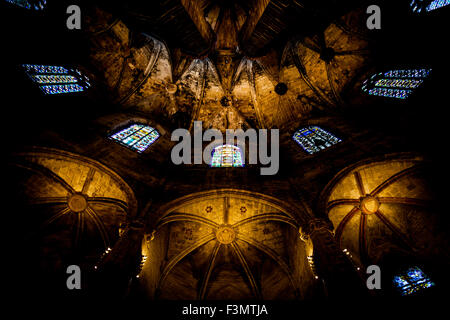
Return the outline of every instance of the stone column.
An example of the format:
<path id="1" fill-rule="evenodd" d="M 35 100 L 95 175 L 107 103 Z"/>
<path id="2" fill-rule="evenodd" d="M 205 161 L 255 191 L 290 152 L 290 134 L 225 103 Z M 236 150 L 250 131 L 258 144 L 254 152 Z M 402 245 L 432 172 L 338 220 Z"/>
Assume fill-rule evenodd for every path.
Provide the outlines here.
<path id="1" fill-rule="evenodd" d="M 347 257 L 338 247 L 335 241 L 331 221 L 316 218 L 309 221 L 307 225 L 300 229 L 300 235 L 303 241 L 311 241 L 313 248 L 313 258 L 316 271 L 319 278 L 323 279 L 329 297 L 338 298 L 353 296 L 362 297 L 368 295 L 368 291 L 363 280 Z"/>

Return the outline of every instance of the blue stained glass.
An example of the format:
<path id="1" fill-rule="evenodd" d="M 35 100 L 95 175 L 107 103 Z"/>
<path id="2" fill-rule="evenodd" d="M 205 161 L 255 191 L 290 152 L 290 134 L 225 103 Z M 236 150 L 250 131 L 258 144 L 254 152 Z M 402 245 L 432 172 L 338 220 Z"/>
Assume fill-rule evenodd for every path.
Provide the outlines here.
<path id="1" fill-rule="evenodd" d="M 159 133 L 155 130 L 154 130 L 144 137 L 134 145 L 132 147 L 140 152 L 142 152 L 150 145 L 159 137 Z"/>
<path id="2" fill-rule="evenodd" d="M 418 80 L 398 79 L 379 79 L 375 84 L 376 87 L 385 87 L 406 88 L 416 88 L 420 86 L 423 82 L 423 80 Z"/>
<path id="3" fill-rule="evenodd" d="M 73 76 L 69 75 L 31 75 L 32 79 L 37 83 L 41 84 L 50 83 L 75 83 L 79 81 Z"/>
<path id="4" fill-rule="evenodd" d="M 46 94 L 52 95 L 57 94 L 61 94 L 81 92 L 90 86 L 89 79 L 77 69 L 69 69 L 61 66 L 39 65 L 23 64 L 22 66 L 31 79 L 40 86 L 40 89 Z"/>
<path id="5" fill-rule="evenodd" d="M 427 69 L 421 68 L 423 69 L 416 69 L 396 70 L 392 70 L 384 73 L 384 76 L 390 78 L 426 78 L 430 75 L 431 71 L 431 69 Z"/>
<path id="6" fill-rule="evenodd" d="M 221 145 L 223 146 L 218 146 L 213 150 L 212 154 L 211 167 L 243 167 L 242 153 L 240 148 L 232 145 Z"/>
<path id="7" fill-rule="evenodd" d="M 160 135 L 157 130 L 151 127 L 140 124 L 134 124 L 110 136 L 110 138 L 130 148 L 139 152 L 139 153 L 144 151 L 153 143 L 158 139 Z"/>
<path id="8" fill-rule="evenodd" d="M 143 125 L 134 124 L 132 126 L 122 130 L 119 132 L 111 136 L 111 138 L 116 140 L 121 141 L 126 137 L 130 135 L 143 127 Z"/>
<path id="9" fill-rule="evenodd" d="M 316 126 L 308 126 L 298 130 L 294 133 L 293 138 L 307 153 L 312 154 L 320 151 L 330 147 L 342 141 L 342 140 L 336 137 L 330 133 Z"/>
<path id="10" fill-rule="evenodd" d="M 77 84 L 63 84 L 61 85 L 45 85 L 40 87 L 43 92 L 47 94 L 54 94 L 69 93 L 80 92 L 84 91 L 84 87 Z"/>
<path id="11" fill-rule="evenodd" d="M 450 0 L 436 0 L 429 2 L 431 1 L 421 0 L 413 0 L 410 5 L 411 8 L 413 12 L 421 13 L 424 10 L 428 12 L 444 7 L 450 4 Z"/>
<path id="12" fill-rule="evenodd" d="M 32 73 L 47 74 L 47 73 L 52 74 L 65 74 L 69 73 L 69 70 L 63 67 L 59 66 L 38 65 L 23 64 L 22 66 L 23 66 L 28 73 Z"/>
<path id="13" fill-rule="evenodd" d="M 432 1 L 426 8 L 427 11 L 431 11 L 448 5 L 450 4 L 450 0 L 434 0 L 436 1 Z"/>
<path id="14" fill-rule="evenodd" d="M 426 276 L 420 268 L 416 267 L 411 267 L 405 272 L 401 275 L 395 276 L 393 280 L 394 284 L 399 290 L 402 295 L 409 295 L 420 291 L 424 289 L 429 288 L 435 285 L 431 280 L 431 279 Z"/>
<path id="15" fill-rule="evenodd" d="M 31 4 L 29 1 L 25 0 L 7 0 L 5 1 L 27 9 L 42 10 L 45 8 L 46 4 L 46 0 L 34 1 L 36 3 Z"/>
<path id="16" fill-rule="evenodd" d="M 389 97 L 393 98 L 406 99 L 412 92 L 411 90 L 391 89 L 379 88 L 375 88 L 368 91 L 369 94 L 378 96 Z"/>
<path id="17" fill-rule="evenodd" d="M 413 92 L 413 90 L 421 86 L 426 78 L 430 75 L 431 69 L 422 68 L 422 69 L 391 70 L 386 72 L 372 75 L 370 79 L 367 80 L 363 83 L 362 90 L 370 95 L 402 99 L 408 98 Z"/>
<path id="18" fill-rule="evenodd" d="M 398 286 L 402 287 L 406 286 L 410 286 L 409 285 L 408 281 L 403 277 L 405 276 L 398 276 L 394 278 L 394 280 L 397 285 Z"/>

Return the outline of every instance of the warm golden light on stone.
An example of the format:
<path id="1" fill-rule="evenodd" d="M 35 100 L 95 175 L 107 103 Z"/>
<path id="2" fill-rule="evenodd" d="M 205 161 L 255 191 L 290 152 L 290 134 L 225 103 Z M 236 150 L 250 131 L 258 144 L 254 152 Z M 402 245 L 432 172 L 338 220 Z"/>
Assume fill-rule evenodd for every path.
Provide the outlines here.
<path id="1" fill-rule="evenodd" d="M 173 94 L 175 94 L 178 88 L 175 84 L 171 84 L 167 85 L 166 89 L 168 93 Z"/>
<path id="2" fill-rule="evenodd" d="M 216 233 L 216 237 L 219 242 L 223 244 L 229 244 L 233 242 L 235 240 L 236 236 L 234 229 L 230 227 L 224 226 L 223 226 L 219 228 Z"/>
<path id="3" fill-rule="evenodd" d="M 365 196 L 367 197 L 362 197 L 360 200 L 360 207 L 362 212 L 366 214 L 372 214 L 378 211 L 380 204 L 377 198 L 375 197 L 369 196 Z"/>
<path id="4" fill-rule="evenodd" d="M 68 203 L 68 205 L 70 209 L 74 212 L 80 212 L 84 211 L 87 207 L 87 201 L 85 197 L 81 194 L 74 194 L 69 198 Z"/>

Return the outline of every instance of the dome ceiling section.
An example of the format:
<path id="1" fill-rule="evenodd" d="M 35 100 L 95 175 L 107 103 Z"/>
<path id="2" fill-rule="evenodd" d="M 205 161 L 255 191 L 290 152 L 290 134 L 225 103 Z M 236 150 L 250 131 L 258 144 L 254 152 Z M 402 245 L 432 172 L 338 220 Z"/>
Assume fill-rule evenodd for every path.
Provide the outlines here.
<path id="1" fill-rule="evenodd" d="M 184 294 L 175 294 L 178 298 L 182 295 L 184 299 L 262 298 L 262 284 L 271 283 L 276 279 L 280 280 L 278 287 L 280 294 L 294 299 L 299 285 L 293 278 L 290 258 L 286 243 L 289 234 L 296 237 L 298 226 L 295 220 L 271 205 L 251 199 L 225 195 L 200 198 L 195 201 L 176 207 L 160 219 L 156 226 L 155 240 L 143 246 L 144 255 L 155 253 L 157 239 L 165 234 L 167 247 L 158 286 L 162 293 L 161 297 L 173 299 L 173 293 L 189 287 Z M 144 266 L 142 274 L 148 283 L 150 275 Z M 264 297 L 270 297 L 268 291 Z M 151 256 L 150 261 L 156 262 Z M 269 258 L 270 262 L 264 262 Z"/>
<path id="2" fill-rule="evenodd" d="M 217 24 L 216 29 L 216 33 L 217 37 L 215 47 L 216 50 L 230 50 L 235 51 L 238 46 L 237 34 L 238 30 L 235 22 L 236 18 L 233 8 L 226 7 L 221 9 L 220 14 L 220 19 Z"/>
<path id="3" fill-rule="evenodd" d="M 192 53 L 195 55 L 200 56 L 210 51 L 216 40 L 216 36 L 211 28 L 210 24 L 206 20 L 204 14 L 204 8 L 202 8 L 200 3 L 193 2 L 188 0 L 173 0 L 165 2 L 166 6 L 162 11 L 161 19 L 166 20 L 164 28 L 172 28 L 175 26 L 176 30 L 173 34 L 175 37 L 182 40 L 188 53 Z M 187 26 L 191 27 L 192 31 L 185 27 Z M 192 28 L 192 23 L 194 24 L 194 28 Z M 189 17 L 191 21 L 188 21 Z M 183 21 L 179 19 L 180 17 Z"/>
<path id="4" fill-rule="evenodd" d="M 222 88 L 223 88 L 225 96 L 230 96 L 231 91 L 232 89 L 233 77 L 240 63 L 241 58 L 235 54 L 232 50 L 227 49 L 223 49 L 217 51 L 214 58 L 214 62 L 217 69 L 218 74 L 220 78 Z"/>
<path id="5" fill-rule="evenodd" d="M 322 32 L 314 36 L 310 36 L 293 44 L 291 48 L 292 59 L 298 70 L 303 80 L 314 94 L 321 103 L 330 108 L 345 105 L 343 97 L 344 90 L 356 81 L 355 77 L 360 76 L 361 69 L 365 68 L 368 62 L 367 57 L 369 54 L 367 37 L 362 35 L 364 31 L 353 31 L 354 25 L 354 20 L 366 20 L 361 17 L 363 13 L 358 10 L 337 20 L 337 23 L 332 23 Z M 362 30 L 367 30 L 365 26 Z"/>
<path id="6" fill-rule="evenodd" d="M 264 74 L 266 79 L 270 81 L 271 86 L 270 88 L 268 82 L 265 87 L 261 86 L 260 90 L 264 90 L 266 98 L 261 101 L 268 101 L 263 105 L 262 110 L 267 119 L 272 126 L 279 127 L 286 123 L 308 116 L 310 111 L 310 105 L 301 104 L 299 101 L 300 94 L 307 88 L 301 88 L 302 83 L 298 71 L 293 63 L 292 59 L 289 59 L 289 50 L 285 49 L 280 59 L 276 52 L 272 51 L 265 56 L 256 59 L 257 66 L 257 70 Z"/>
<path id="7" fill-rule="evenodd" d="M 168 98 L 173 90 L 171 64 L 168 50 L 164 43 L 146 34 L 133 34 L 122 21 L 117 19 L 107 24 L 108 13 L 98 11 L 98 20 L 93 21 L 89 20 L 86 30 L 90 37 L 91 52 L 90 57 L 92 63 L 104 79 L 116 102 L 128 107 L 137 105 L 147 111 L 163 108 L 167 105 Z M 101 29 L 98 25 L 99 21 L 103 21 Z"/>
<path id="8" fill-rule="evenodd" d="M 130 31 L 121 20 L 115 20 L 109 25 L 103 25 L 101 31 L 97 26 L 87 25 L 86 31 L 90 36 L 90 45 L 91 49 L 90 54 L 90 59 L 92 63 L 103 77 L 107 87 L 111 88 L 115 88 L 122 78 L 123 69 L 128 66 L 128 57 L 131 56 L 130 47 L 131 46 Z M 106 15 L 99 12 L 99 16 Z"/>
<path id="9" fill-rule="evenodd" d="M 282 58 L 281 59 L 280 55 L 277 50 L 270 50 L 266 55 L 259 57 L 255 59 L 264 70 L 264 71 L 270 78 L 272 82 L 276 84 L 280 82 L 280 66 Z"/>
<path id="10" fill-rule="evenodd" d="M 286 93 L 291 104 L 291 109 L 286 108 L 287 114 L 282 112 L 278 112 L 278 117 L 274 119 L 274 123 L 280 126 L 295 117 L 300 118 L 308 117 L 313 109 L 323 110 L 323 103 L 320 99 L 320 96 L 316 96 L 315 93 L 308 84 L 304 81 L 296 63 L 296 59 L 294 56 L 294 52 L 292 48 L 292 43 L 288 43 L 284 49 L 280 61 L 280 65 L 279 78 L 278 82 L 286 84 L 288 89 Z"/>
<path id="11" fill-rule="evenodd" d="M 352 98 L 355 92 L 349 90 L 360 90 L 360 85 L 357 85 L 367 76 L 367 70 L 371 64 L 371 42 L 369 32 L 365 24 L 365 10 L 355 10 L 336 20 L 324 31 L 325 48 L 332 48 L 331 55 L 333 58 L 328 64 L 329 83 L 337 102 L 343 104 L 352 102 Z"/>
<path id="12" fill-rule="evenodd" d="M 215 53 L 206 58 L 198 59 L 189 58 L 177 49 L 170 53 L 164 43 L 144 34 L 130 35 L 129 29 L 119 21 L 110 26 L 105 26 L 107 30 L 94 36 L 98 50 L 93 50 L 92 57 L 99 70 L 103 70 L 108 85 L 117 97 L 116 101 L 124 106 L 135 108 L 141 111 L 170 118 L 175 114 L 182 114 L 186 127 L 190 117 L 190 130 L 194 120 L 203 121 L 204 127 L 222 130 L 254 127 L 267 128 L 309 116 L 312 109 L 329 110 L 343 104 L 341 93 L 349 84 L 354 82 L 365 62 L 362 58 L 366 49 L 366 40 L 361 40 L 358 33 L 353 33 L 355 17 L 345 16 L 327 28 L 323 34 L 305 39 L 301 42 L 288 42 L 281 58 L 274 49 L 264 56 L 251 60 L 236 54 L 236 32 L 228 32 L 228 29 L 238 30 L 240 25 L 236 21 L 236 12 L 230 7 L 220 9 L 212 9 L 206 14 L 209 21 L 221 35 Z"/>
<path id="13" fill-rule="evenodd" d="M 175 0 L 157 1 L 144 2 L 139 1 L 131 0 L 123 4 L 118 4 L 118 10 L 128 18 L 130 23 L 138 30 L 149 31 L 161 38 L 166 39 L 169 43 L 170 47 L 175 47 L 182 48 L 185 53 L 195 56 L 199 56 L 203 55 L 211 49 L 215 41 L 215 35 L 205 18 L 203 13 L 206 4 L 201 1 Z"/>
<path id="14" fill-rule="evenodd" d="M 204 59 L 206 72 L 204 74 L 204 83 L 203 90 L 199 107 L 194 114 L 193 121 L 203 121 L 203 126 L 206 128 L 214 128 L 224 131 L 228 126 L 228 111 L 227 106 L 230 106 L 232 102 L 225 96 L 226 92 L 223 90 L 219 75 L 215 66 L 210 59 Z"/>
<path id="15" fill-rule="evenodd" d="M 257 62 L 243 57 L 234 76 L 234 79 L 232 87 L 232 96 L 236 103 L 235 102 L 236 107 L 246 120 L 248 127 L 257 128 L 264 128 L 264 123 L 259 99 L 257 95 L 255 84 L 255 75 L 253 65 Z"/>
<path id="16" fill-rule="evenodd" d="M 306 47 L 300 45 L 296 42 L 288 42 L 285 48 L 282 59 L 280 72 L 284 75 L 286 81 L 290 81 L 289 88 L 291 88 L 292 94 L 297 94 L 296 98 L 300 102 L 301 108 L 307 111 L 306 116 L 309 110 L 319 110 L 323 112 L 328 112 L 333 111 L 334 106 L 325 93 L 320 90 L 320 89 L 309 76 L 303 61 L 305 57 L 301 58 L 300 54 L 306 54 Z M 319 75 L 323 78 L 323 74 Z"/>
<path id="17" fill-rule="evenodd" d="M 177 48 L 171 50 L 172 73 L 172 79 L 173 83 L 177 83 L 180 78 L 181 78 L 191 65 L 194 58 L 190 56 L 183 54 L 181 50 Z"/>
<path id="18" fill-rule="evenodd" d="M 237 1 L 222 1 L 221 3 L 217 3 L 217 1 L 209 1 L 209 4 L 204 4 L 203 6 L 206 20 L 210 25 L 213 31 L 217 34 L 220 25 L 223 20 L 229 15 L 235 27 L 236 31 L 240 31 L 245 22 L 247 18 L 247 13 L 249 10 L 249 5 L 251 6 L 253 5 Z"/>
<path id="19" fill-rule="evenodd" d="M 208 65 L 205 60 L 197 59 L 193 59 L 186 71 L 182 74 L 177 82 L 178 90 L 176 97 L 177 106 L 180 111 L 190 115 L 189 120 L 192 121 L 202 104 L 202 97 L 205 85 L 205 75 L 208 71 Z"/>
<path id="20" fill-rule="evenodd" d="M 217 33 L 217 30 L 220 23 L 219 18 L 221 13 L 221 9 L 220 6 L 216 5 L 213 5 L 208 8 L 205 9 L 205 18 L 206 20 L 210 25 L 213 31 Z"/>
<path id="21" fill-rule="evenodd" d="M 223 247 L 217 252 L 215 264 L 223 267 L 212 270 L 211 271 L 210 279 L 202 293 L 204 294 L 199 296 L 200 299 L 217 300 L 222 300 L 227 298 L 233 300 L 240 300 L 251 299 L 255 297 L 261 296 L 261 292 L 259 292 L 255 282 L 251 283 L 237 266 L 240 263 L 230 247 Z"/>
<path id="22" fill-rule="evenodd" d="M 210 56 L 216 66 L 225 95 L 229 96 L 232 89 L 233 76 L 240 62 L 241 58 L 239 55 L 238 42 L 238 33 L 246 17 L 245 13 L 238 3 L 226 3 L 226 2 L 219 5 L 215 5 L 210 9 L 205 12 L 206 17 L 217 37 L 215 45 L 214 51 Z"/>
<path id="23" fill-rule="evenodd" d="M 118 101 L 121 104 L 127 107 L 136 107 L 140 110 L 149 113 L 158 113 L 162 111 L 168 116 L 176 112 L 175 94 L 178 89 L 172 80 L 172 68 L 168 49 L 164 43 L 149 36 L 143 35 L 147 39 L 146 44 L 141 50 L 146 53 L 146 59 L 142 58 L 142 64 L 139 66 L 141 71 L 137 72 L 136 68 L 130 71 L 128 78 L 133 80 L 129 83 L 123 85 L 125 88 Z M 127 68 L 132 68 L 129 64 Z"/>
<path id="24" fill-rule="evenodd" d="M 263 49 L 286 29 L 288 22 L 287 15 L 289 10 L 296 10 L 298 2 L 286 0 L 261 0 L 259 1 L 255 1 L 253 6 L 249 11 L 248 17 L 239 35 L 239 42 L 242 49 L 247 55 L 253 57 L 258 56 Z"/>
<path id="25" fill-rule="evenodd" d="M 223 224 L 235 224 L 254 217 L 259 216 L 267 212 L 279 212 L 281 211 L 268 204 L 240 198 L 228 197 L 220 197 L 222 198 L 217 198 L 201 200 L 201 199 L 192 204 L 188 204 L 176 209 L 176 213 L 195 215 L 209 220 L 213 222 L 215 226 Z M 292 221 L 293 218 L 284 213 L 281 215 L 289 217 Z M 160 220 L 164 221 L 168 215 Z M 214 205 L 210 204 L 214 201 Z"/>
<path id="26" fill-rule="evenodd" d="M 171 60 L 168 49 L 164 43 L 151 37 L 144 35 L 147 40 L 147 44 L 144 48 L 148 54 L 148 58 L 142 66 L 143 76 L 139 81 L 134 81 L 132 85 L 127 86 L 119 101 L 122 105 L 136 108 L 147 113 L 158 114 L 162 114 L 169 117 L 179 111 L 176 99 L 178 88 L 176 84 L 173 80 Z M 189 59 L 182 60 L 177 67 L 186 68 Z M 135 79 L 136 69 L 128 76 Z"/>
<path id="27" fill-rule="evenodd" d="M 359 9 L 355 9 L 340 17 L 334 20 L 332 24 L 339 28 L 346 33 L 347 33 L 350 38 L 349 40 L 357 40 L 354 44 L 358 47 L 358 41 L 363 40 L 369 42 L 371 41 L 370 31 L 367 27 L 367 18 L 366 7 L 360 7 Z M 343 51 L 345 48 L 339 47 L 337 43 L 335 48 Z M 353 48 L 354 50 L 357 48 Z"/>
<path id="28" fill-rule="evenodd" d="M 309 39 L 305 39 L 302 43 L 298 43 L 293 46 L 292 54 L 293 54 L 294 61 L 301 76 L 315 96 L 315 100 L 319 100 L 323 105 L 329 108 L 335 106 L 337 102 L 335 96 L 333 96 L 332 89 L 330 86 L 329 79 L 328 66 L 329 62 L 325 62 L 321 58 L 320 50 L 314 42 Z"/>
<path id="29" fill-rule="evenodd" d="M 138 35 L 145 38 L 145 44 L 139 47 L 131 46 L 129 50 L 129 56 L 123 57 L 120 66 L 120 72 L 114 85 L 114 88 L 117 93 L 119 102 L 125 103 L 129 100 L 130 94 L 149 74 L 156 61 L 157 61 L 161 52 L 161 45 L 152 39 L 144 36 L 145 35 Z M 135 38 L 139 36 L 136 34 Z"/>
<path id="30" fill-rule="evenodd" d="M 39 232 L 34 228 L 34 236 L 39 236 L 40 250 L 56 252 L 61 252 L 61 259 L 64 252 L 68 254 L 74 250 L 81 250 L 89 257 L 96 257 L 107 248 L 112 246 L 117 239 L 119 226 L 125 223 L 129 217 L 136 213 L 136 201 L 131 190 L 122 179 L 113 172 L 95 161 L 71 153 L 50 149 L 44 149 L 27 153 L 17 154 L 17 161 L 12 165 L 26 171 L 27 175 L 21 175 L 20 187 L 22 196 L 22 202 L 25 212 L 33 213 L 30 222 L 34 222 L 34 226 L 39 225 Z"/>
<path id="31" fill-rule="evenodd" d="M 412 253 L 416 253 L 427 246 L 426 242 L 432 242 L 437 233 L 433 224 L 432 197 L 423 172 L 423 166 L 415 160 L 392 160 L 383 162 L 376 162 L 349 170 L 336 181 L 332 183 L 327 202 L 328 215 L 335 228 L 335 236 L 342 249 L 346 248 L 354 255 L 353 259 L 359 264 L 365 264 L 376 261 L 385 253 L 392 249 Z"/>
<path id="32" fill-rule="evenodd" d="M 245 120 L 235 107 L 233 98 L 224 91 L 221 83 L 220 78 L 214 65 L 209 58 L 197 59 L 193 60 L 190 66 L 177 83 L 181 91 L 177 96 L 177 102 L 180 109 L 188 109 L 192 119 L 190 128 L 192 128 L 193 121 L 203 121 L 203 128 L 214 128 L 223 131 L 227 129 L 236 129 L 241 128 Z"/>

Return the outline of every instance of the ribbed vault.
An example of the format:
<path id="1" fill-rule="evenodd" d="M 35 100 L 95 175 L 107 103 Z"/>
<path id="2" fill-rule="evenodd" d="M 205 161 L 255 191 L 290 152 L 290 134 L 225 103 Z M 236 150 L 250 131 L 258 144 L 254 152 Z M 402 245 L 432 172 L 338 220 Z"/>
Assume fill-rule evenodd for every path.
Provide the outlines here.
<path id="1" fill-rule="evenodd" d="M 433 246 L 442 235 L 438 228 L 432 199 L 431 186 L 427 183 L 426 164 L 418 158 L 394 158 L 390 160 L 376 161 L 366 164 L 356 165 L 342 171 L 329 187 L 326 199 L 326 211 L 335 228 L 335 237 L 342 249 L 347 249 L 356 263 L 360 265 L 367 265 L 379 262 L 385 255 L 395 252 L 408 256 L 430 257 L 440 251 L 439 246 Z"/>
<path id="2" fill-rule="evenodd" d="M 138 279 L 149 295 L 154 294 L 161 299 L 290 299 L 308 296 L 309 287 L 313 285 L 314 277 L 307 263 L 304 244 L 298 237 L 298 222 L 289 213 L 262 201 L 248 193 L 244 197 L 237 194 L 223 192 L 214 196 L 198 196 L 186 202 L 179 202 L 157 221 L 153 234 L 145 237 L 143 247 L 143 255 L 148 256 Z M 297 252 L 291 252 L 295 247 Z"/>
<path id="3" fill-rule="evenodd" d="M 42 257 L 41 265 L 47 265 L 47 270 L 61 271 L 64 261 L 72 261 L 82 265 L 87 264 L 90 270 L 105 250 L 112 247 L 119 237 L 119 228 L 125 224 L 129 218 L 136 214 L 137 204 L 131 189 L 119 176 L 109 169 L 96 161 L 71 153 L 54 149 L 36 148 L 30 151 L 15 154 L 9 164 L 10 168 L 16 178 L 11 184 L 16 192 L 14 200 L 17 205 L 17 214 L 14 219 L 23 227 L 24 237 L 29 243 L 30 254 L 37 254 Z M 83 257 L 80 261 L 77 257 Z"/>
<path id="4" fill-rule="evenodd" d="M 268 50 L 264 55 L 250 58 L 239 51 L 236 32 L 244 27 L 229 10 L 206 6 L 208 25 L 218 33 L 215 51 L 200 57 L 191 57 L 174 48 L 169 49 L 165 43 L 145 33 L 132 33 L 122 21 L 107 22 L 113 19 L 107 13 L 97 12 L 100 21 L 104 21 L 104 32 L 100 32 L 97 24 L 88 26 L 92 50 L 91 59 L 93 64 L 105 78 L 107 85 L 112 92 L 116 102 L 124 107 L 155 116 L 164 116 L 170 121 L 182 118 L 181 125 L 191 128 L 194 120 L 203 121 L 204 128 L 215 128 L 223 131 L 227 129 L 280 127 L 285 123 L 309 117 L 312 111 L 334 111 L 350 104 L 362 94 L 356 89 L 367 74 L 370 67 L 370 42 L 367 35 L 367 29 L 362 23 L 365 10 L 355 10 L 328 24 L 324 29 L 307 36 L 296 36 L 285 42 L 281 48 Z"/>

